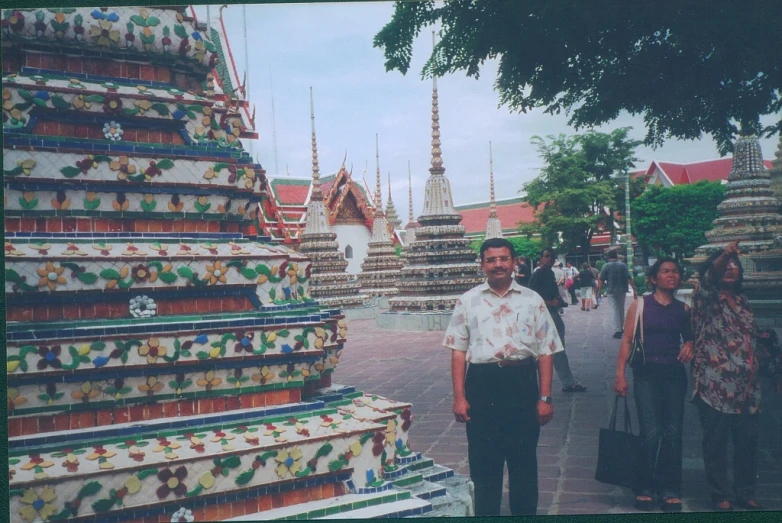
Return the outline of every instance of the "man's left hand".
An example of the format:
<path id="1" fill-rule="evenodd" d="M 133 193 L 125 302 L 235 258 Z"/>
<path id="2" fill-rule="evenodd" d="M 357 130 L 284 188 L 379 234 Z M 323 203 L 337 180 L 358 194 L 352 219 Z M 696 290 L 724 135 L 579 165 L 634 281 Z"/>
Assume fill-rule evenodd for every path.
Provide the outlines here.
<path id="1" fill-rule="evenodd" d="M 543 401 L 537 401 L 537 415 L 539 423 L 542 427 L 553 419 L 553 406 L 550 404 Z"/>

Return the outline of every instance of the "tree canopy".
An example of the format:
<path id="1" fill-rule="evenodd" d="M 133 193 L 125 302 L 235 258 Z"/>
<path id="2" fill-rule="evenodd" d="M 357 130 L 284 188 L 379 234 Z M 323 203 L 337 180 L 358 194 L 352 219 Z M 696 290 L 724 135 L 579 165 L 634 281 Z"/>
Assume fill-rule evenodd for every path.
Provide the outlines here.
<path id="1" fill-rule="evenodd" d="M 738 132 L 772 134 L 782 130 L 782 120 L 763 129 L 759 116 L 779 113 L 782 108 L 782 39 L 777 37 L 782 23 L 782 2 L 719 0 L 657 0 L 597 0 L 574 2 L 570 0 L 452 0 L 440 3 L 431 0 L 416 2 L 397 2 L 392 20 L 375 35 L 374 45 L 383 49 L 387 70 L 409 71 L 415 37 L 427 26 L 440 24 L 440 39 L 421 73 L 427 77 L 462 71 L 477 79 L 487 59 L 499 60 L 495 85 L 501 104 L 522 112 L 538 107 L 553 115 L 565 111 L 575 130 L 604 124 L 615 119 L 622 110 L 644 117 L 647 145 L 660 146 L 667 138 L 698 139 L 705 133 L 714 137 L 722 154 L 732 151 L 732 141 Z"/>
<path id="2" fill-rule="evenodd" d="M 632 211 L 633 231 L 638 243 L 647 247 L 658 254 L 673 255 L 679 261 L 694 254 L 696 248 L 707 243 L 705 233 L 712 228 L 712 223 L 719 215 L 717 207 L 724 197 L 725 186 L 718 182 L 701 181 L 695 184 L 679 185 L 667 188 L 660 186 L 652 186 L 633 202 Z"/>
<path id="3" fill-rule="evenodd" d="M 513 245 L 516 255 L 520 257 L 529 258 L 533 260 L 537 260 L 541 245 L 539 242 L 526 237 L 517 236 L 504 238 L 507 240 Z M 479 253 L 481 245 L 486 238 L 482 236 L 482 237 L 472 242 L 471 247 L 478 253 Z"/>
<path id="4" fill-rule="evenodd" d="M 624 181 L 613 176 L 635 165 L 634 150 L 641 142 L 627 138 L 630 128 L 619 128 L 608 134 L 591 131 L 581 135 L 548 137 L 548 142 L 539 136 L 534 136 L 531 141 L 537 148 L 544 163 L 539 175 L 523 187 L 525 194 L 522 199 L 535 209 L 535 221 L 522 227 L 522 231 L 529 234 L 540 233 L 543 245 L 557 245 L 570 251 L 579 246 L 587 253 L 593 235 L 601 228 L 610 232 L 613 227 L 613 209 L 624 207 Z M 631 186 L 633 194 L 639 194 L 643 189 L 643 182 L 637 179 Z"/>

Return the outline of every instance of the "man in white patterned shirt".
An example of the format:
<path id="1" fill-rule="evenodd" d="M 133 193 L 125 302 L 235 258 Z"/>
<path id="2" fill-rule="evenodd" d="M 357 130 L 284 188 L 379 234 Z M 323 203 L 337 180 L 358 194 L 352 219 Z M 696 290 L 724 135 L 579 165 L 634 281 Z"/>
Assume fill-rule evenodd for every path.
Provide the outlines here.
<path id="1" fill-rule="evenodd" d="M 538 492 L 536 448 L 541 427 L 553 419 L 553 408 L 551 404 L 552 354 L 564 350 L 551 316 L 543 300 L 537 293 L 514 282 L 512 277 L 516 259 L 512 244 L 505 239 L 495 238 L 484 241 L 480 250 L 481 266 L 488 280 L 462 295 L 457 303 L 443 342 L 445 347 L 452 349 L 453 411 L 457 422 L 467 422 L 468 452 L 471 478 L 475 487 L 475 516 L 500 515 L 504 463 L 508 463 L 510 508 L 513 515 L 536 515 Z"/>

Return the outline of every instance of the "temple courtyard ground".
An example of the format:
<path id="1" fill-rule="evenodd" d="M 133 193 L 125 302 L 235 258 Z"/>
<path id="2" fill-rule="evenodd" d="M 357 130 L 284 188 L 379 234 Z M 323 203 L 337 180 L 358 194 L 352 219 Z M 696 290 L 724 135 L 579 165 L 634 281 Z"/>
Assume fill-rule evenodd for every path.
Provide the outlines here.
<path id="1" fill-rule="evenodd" d="M 555 376 L 553 390 L 554 420 L 542 428 L 538 448 L 539 478 L 539 514 L 609 514 L 638 512 L 633 507 L 634 497 L 629 489 L 602 484 L 593 479 L 597 460 L 599 428 L 607 428 L 614 399 L 613 382 L 619 341 L 612 338 L 610 307 L 606 302 L 598 309 L 585 313 L 572 306 L 565 310 L 566 346 L 573 374 L 589 389 L 584 393 L 562 393 L 560 383 Z M 333 378 L 334 382 L 413 404 L 414 421 L 410 437 L 410 447 L 461 474 L 469 475 L 465 426 L 455 422 L 452 413 L 452 393 L 450 369 L 450 351 L 441 346 L 443 332 L 410 332 L 379 330 L 374 320 L 354 320 L 348 324 L 348 340 Z M 782 396 L 772 392 L 765 382 L 758 476 L 757 500 L 768 509 L 782 510 Z M 700 447 L 701 429 L 696 407 L 687 401 L 685 409 L 684 433 L 683 510 L 689 512 L 712 511 L 712 504 L 704 473 Z M 634 432 L 639 433 L 634 404 L 630 400 Z M 503 495 L 502 514 L 509 515 L 507 492 Z"/>

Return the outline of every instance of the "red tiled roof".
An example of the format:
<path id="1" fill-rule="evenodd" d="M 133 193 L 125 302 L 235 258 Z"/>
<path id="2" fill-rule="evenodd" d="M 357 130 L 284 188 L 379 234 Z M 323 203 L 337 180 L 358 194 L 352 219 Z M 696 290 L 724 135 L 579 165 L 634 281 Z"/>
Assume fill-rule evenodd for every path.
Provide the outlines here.
<path id="1" fill-rule="evenodd" d="M 650 175 L 654 172 L 655 165 L 660 168 L 674 185 L 696 183 L 703 180 L 714 181 L 720 181 L 727 180 L 731 170 L 732 164 L 732 158 L 722 158 L 718 159 L 684 164 L 668 162 L 659 162 L 653 161 L 646 173 Z M 764 164 L 767 168 L 771 168 L 771 161 L 764 159 Z"/>
<path id="2" fill-rule="evenodd" d="M 276 197 L 276 202 L 280 205 L 304 205 L 309 191 L 310 181 L 306 180 L 295 180 L 275 179 L 270 182 Z"/>
<path id="3" fill-rule="evenodd" d="M 528 223 L 534 221 L 533 210 L 527 203 L 522 203 L 520 199 L 516 198 L 517 199 L 507 200 L 497 202 L 497 211 L 498 217 L 504 230 L 512 230 L 518 227 L 519 222 Z M 490 202 L 479 202 L 481 203 L 460 206 L 456 206 L 455 209 L 462 217 L 462 224 L 466 230 L 466 234 L 479 234 L 485 232 L 490 210 Z"/>

